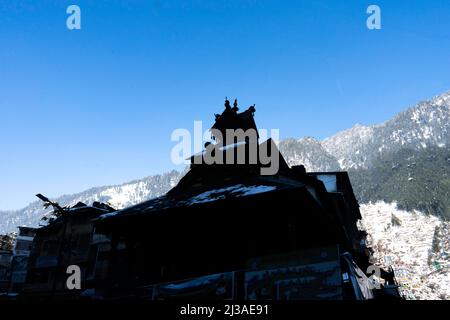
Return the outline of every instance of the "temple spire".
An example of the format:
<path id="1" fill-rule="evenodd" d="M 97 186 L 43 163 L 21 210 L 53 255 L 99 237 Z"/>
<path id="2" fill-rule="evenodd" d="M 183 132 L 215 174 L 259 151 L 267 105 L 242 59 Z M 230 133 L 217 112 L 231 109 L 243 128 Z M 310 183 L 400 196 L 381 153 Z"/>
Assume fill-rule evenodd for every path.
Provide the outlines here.
<path id="1" fill-rule="evenodd" d="M 233 107 L 231 107 L 230 102 L 226 96 L 225 101 L 225 110 L 219 115 L 215 113 L 215 122 L 211 129 L 219 130 L 223 137 L 215 137 L 213 132 L 213 139 L 226 145 L 235 142 L 233 141 L 225 141 L 226 131 L 228 129 L 232 129 L 234 130 L 241 129 L 245 131 L 252 129 L 256 131 L 257 136 L 259 136 L 257 132 L 256 124 L 254 120 L 254 114 L 256 110 L 254 105 L 250 106 L 246 111 L 239 113 L 238 103 L 238 99 L 234 99 Z"/>

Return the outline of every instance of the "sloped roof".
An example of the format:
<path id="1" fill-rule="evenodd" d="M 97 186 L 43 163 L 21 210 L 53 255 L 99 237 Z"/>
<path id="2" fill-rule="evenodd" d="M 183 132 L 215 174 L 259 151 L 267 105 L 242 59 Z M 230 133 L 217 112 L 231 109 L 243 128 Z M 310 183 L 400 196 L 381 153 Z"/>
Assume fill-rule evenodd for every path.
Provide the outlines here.
<path id="1" fill-rule="evenodd" d="M 288 186 L 264 184 L 247 184 L 239 183 L 237 184 L 231 184 L 209 189 L 198 189 L 197 192 L 178 195 L 172 195 L 168 194 L 155 198 L 125 209 L 101 215 L 97 220 L 102 220 L 115 217 L 137 214 L 148 214 L 172 208 L 182 207 L 186 207 L 219 201 L 234 198 L 248 197 L 264 193 L 272 192 L 283 189 L 286 189 Z"/>

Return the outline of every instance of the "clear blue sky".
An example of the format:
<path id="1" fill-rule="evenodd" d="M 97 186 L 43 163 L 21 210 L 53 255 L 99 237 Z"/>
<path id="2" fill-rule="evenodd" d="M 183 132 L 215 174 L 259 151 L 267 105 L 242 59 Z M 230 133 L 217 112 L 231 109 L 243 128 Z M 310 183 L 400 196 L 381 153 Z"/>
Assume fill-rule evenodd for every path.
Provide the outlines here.
<path id="1" fill-rule="evenodd" d="M 34 1 L 0 1 L 0 209 L 18 209 L 34 199 L 34 193 L 41 192 L 52 197 L 84 190 L 90 187 L 124 182 L 174 168 L 170 161 L 171 133 L 174 128 L 192 128 L 195 119 L 212 125 L 213 113 L 222 112 L 224 96 L 237 97 L 245 107 L 256 102 L 256 120 L 260 128 L 280 128 L 282 138 L 312 136 L 322 139 L 356 123 L 373 124 L 384 121 L 408 106 L 450 89 L 450 0 L 342 1 L 259 1 L 255 0 L 225 1 L 206 0 L 202 1 L 93 1 Z M 366 7 L 374 2 L 382 8 L 382 31 L 369 31 L 366 27 Z M 66 27 L 66 7 L 73 3 L 80 6 L 82 13 L 82 30 L 69 31 Z"/>

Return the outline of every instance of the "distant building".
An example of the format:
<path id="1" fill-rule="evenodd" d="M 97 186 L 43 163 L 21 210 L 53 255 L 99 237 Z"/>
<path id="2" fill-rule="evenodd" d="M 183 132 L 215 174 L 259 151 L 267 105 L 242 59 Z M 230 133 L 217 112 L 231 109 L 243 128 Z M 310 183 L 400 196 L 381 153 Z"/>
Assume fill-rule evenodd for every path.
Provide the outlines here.
<path id="1" fill-rule="evenodd" d="M 7 294 L 9 286 L 11 274 L 11 269 L 12 251 L 8 250 L 0 250 L 0 295 L 2 295 Z"/>
<path id="2" fill-rule="evenodd" d="M 21 291 L 26 279 L 28 262 L 29 255 L 32 247 L 34 237 L 36 233 L 37 228 L 25 227 L 21 226 L 18 233 L 13 251 L 11 266 L 11 276 L 9 292 L 12 293 L 18 293 Z"/>
<path id="3" fill-rule="evenodd" d="M 0 235 L 0 296 L 3 296 L 7 294 L 11 276 L 11 263 L 13 254 L 12 250 L 14 246 L 14 234 L 8 234 L 6 235 Z"/>
<path id="4" fill-rule="evenodd" d="M 90 261 L 94 262 L 96 259 L 89 256 L 93 227 L 92 219 L 104 214 L 114 211 L 114 209 L 107 205 L 102 203 L 94 202 L 91 207 L 83 203 L 79 203 L 69 209 L 64 209 L 56 219 L 52 221 L 46 226 L 35 230 L 35 235 L 28 263 L 28 272 L 26 281 L 21 295 L 26 298 L 46 298 L 50 297 L 57 298 L 72 298 L 80 296 L 80 290 L 67 290 L 66 283 L 68 275 L 66 272 L 68 266 L 73 265 L 79 266 L 81 270 L 81 280 L 83 289 L 91 265 Z"/>
<path id="5" fill-rule="evenodd" d="M 23 226 L 19 226 L 21 227 L 18 227 L 19 231 L 18 235 L 17 235 L 13 251 L 15 255 L 19 255 L 23 254 L 25 255 L 29 255 L 32 245 L 34 237 L 36 233 L 37 228 L 27 227 Z"/>

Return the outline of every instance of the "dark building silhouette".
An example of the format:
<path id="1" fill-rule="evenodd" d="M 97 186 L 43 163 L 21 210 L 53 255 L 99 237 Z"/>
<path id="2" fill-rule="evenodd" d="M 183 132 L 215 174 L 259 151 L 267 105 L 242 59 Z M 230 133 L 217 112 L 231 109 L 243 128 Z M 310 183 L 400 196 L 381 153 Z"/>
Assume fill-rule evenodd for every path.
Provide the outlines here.
<path id="1" fill-rule="evenodd" d="M 7 295 L 9 287 L 11 276 L 11 267 L 13 254 L 14 242 L 14 234 L 7 234 L 5 235 L 0 235 L 0 297 Z"/>
<path id="2" fill-rule="evenodd" d="M 252 299 L 369 299 L 387 292 L 372 290 L 363 271 L 369 265 L 368 252 L 363 233 L 358 231 L 357 223 L 361 216 L 347 173 L 307 173 L 303 166 L 288 167 L 272 139 L 259 144 L 258 139 L 245 139 L 241 141 L 227 141 L 208 147 L 226 157 L 229 152 L 247 151 L 244 163 L 205 164 L 204 153 L 192 157 L 191 169 L 172 190 L 165 195 L 116 212 L 105 214 L 96 219 L 95 231 L 111 239 L 109 260 L 101 262 L 108 272 L 100 288 L 108 297 L 137 296 L 152 299 L 170 299 L 184 297 L 197 297 L 215 299 L 245 298 Z M 237 101 L 232 109 L 227 99 L 224 112 L 217 116 L 213 128 L 223 133 L 228 129 L 256 129 L 253 106 L 243 113 L 238 113 Z M 249 150 L 270 149 L 270 155 L 278 159 L 278 171 L 272 175 L 262 175 L 260 170 L 266 166 L 258 153 L 254 162 L 248 155 Z M 392 281 L 384 286 L 396 286 Z"/>
<path id="3" fill-rule="evenodd" d="M 93 219 L 101 215 L 115 210 L 109 206 L 102 203 L 94 202 L 92 207 L 80 202 L 72 207 L 55 210 L 59 215 L 47 225 L 36 230 L 28 262 L 28 274 L 21 295 L 26 298 L 78 298 L 81 290 L 68 290 L 66 286 L 67 274 L 67 266 L 76 265 L 80 267 L 82 288 L 86 287 L 92 272 L 96 252 L 94 252 L 96 241 L 100 236 L 96 235 L 93 239 Z"/>
<path id="4" fill-rule="evenodd" d="M 11 263 L 13 254 L 11 250 L 1 250 L 0 248 L 0 295 L 5 294 L 8 292 L 11 274 Z"/>
<path id="5" fill-rule="evenodd" d="M 378 280 L 369 279 L 365 273 L 370 264 L 371 249 L 366 246 L 366 233 L 358 230 L 357 224 L 361 217 L 348 174 L 344 172 L 309 173 L 302 165 L 289 167 L 272 139 L 260 143 L 254 116 L 256 110 L 254 106 L 240 113 L 236 99 L 233 108 L 227 99 L 223 113 L 216 116 L 211 131 L 216 144 L 206 144 L 204 152 L 192 156 L 190 169 L 174 188 L 164 195 L 118 211 L 105 204 L 95 202 L 90 206 L 80 203 L 70 208 L 63 208 L 41 195 L 37 196 L 55 209 L 48 225 L 37 229 L 20 229 L 34 235 L 27 266 L 25 283 L 19 285 L 21 298 L 28 299 L 131 299 L 153 299 L 157 300 L 190 298 L 220 300 L 229 299 L 274 300 L 348 299 L 399 298 L 397 287 L 392 271 L 380 270 Z M 0 252 L 0 285 L 7 287 L 10 277 L 11 251 Z M 71 264 L 81 268 L 81 290 L 70 290 L 66 287 L 67 269 Z M 30 239 L 25 237 L 18 247 L 29 250 Z M 240 131 L 237 135 L 226 135 L 229 130 Z M 276 166 L 275 172 L 265 170 Z M 211 155 L 215 161 L 209 162 Z"/>
<path id="6" fill-rule="evenodd" d="M 17 235 L 13 251 L 13 254 L 11 262 L 11 276 L 9 290 L 9 295 L 15 295 L 22 291 L 26 278 L 28 267 L 28 259 L 32 248 L 33 240 L 37 230 L 37 228 L 28 227 L 20 226 L 18 235 Z"/>

